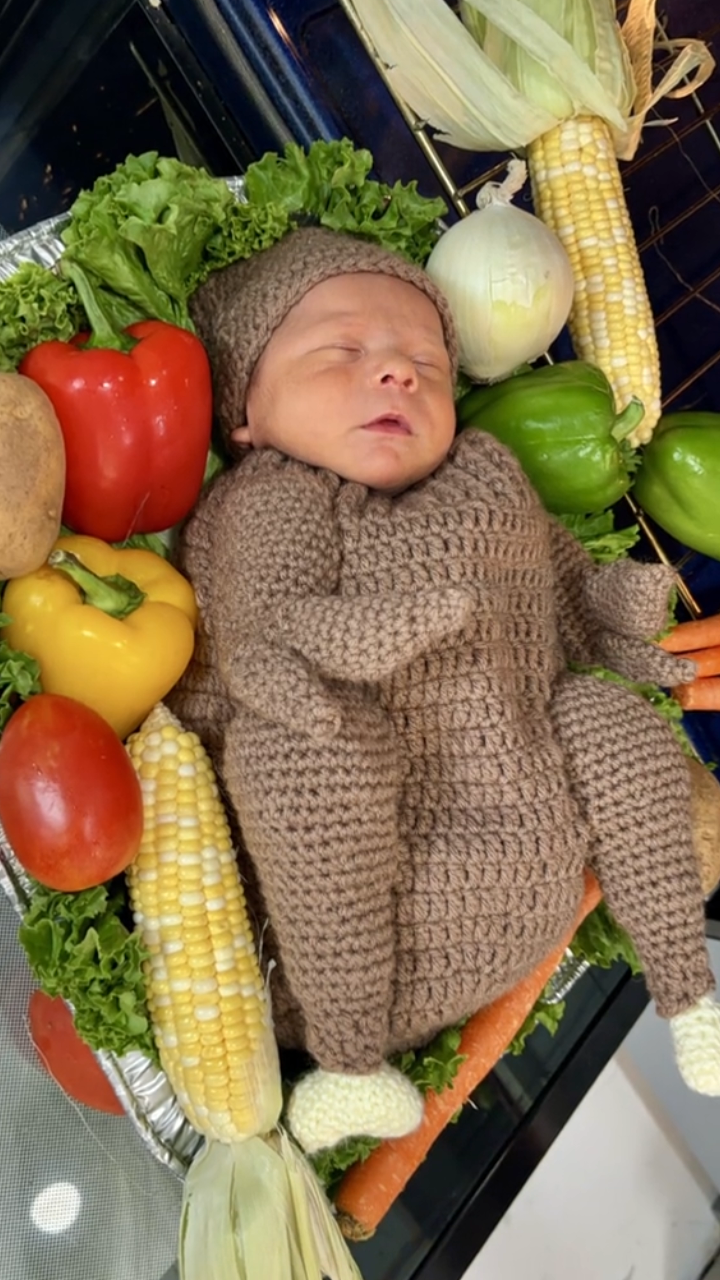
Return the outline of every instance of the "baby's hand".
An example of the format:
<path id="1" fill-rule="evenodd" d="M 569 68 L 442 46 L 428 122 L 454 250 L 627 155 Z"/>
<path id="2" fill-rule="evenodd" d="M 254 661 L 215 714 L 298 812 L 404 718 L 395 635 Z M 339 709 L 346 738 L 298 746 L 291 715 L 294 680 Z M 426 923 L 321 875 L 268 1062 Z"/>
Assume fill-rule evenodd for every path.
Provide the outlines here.
<path id="1" fill-rule="evenodd" d="M 331 1147 L 345 1139 L 355 1136 L 368 1136 L 382 1139 L 400 1137 L 416 1129 L 422 1120 L 424 1105 L 421 1095 L 406 1077 L 385 1062 L 377 1071 L 364 1075 L 328 1072 L 318 1069 L 303 1077 L 295 1087 L 288 1104 L 287 1115 L 290 1128 L 298 1142 L 308 1154 Z"/>
<path id="2" fill-rule="evenodd" d="M 703 1095 L 720 1096 L 720 1008 L 710 995 L 705 995 L 689 1009 L 669 1020 L 678 1068 L 687 1086 Z"/>

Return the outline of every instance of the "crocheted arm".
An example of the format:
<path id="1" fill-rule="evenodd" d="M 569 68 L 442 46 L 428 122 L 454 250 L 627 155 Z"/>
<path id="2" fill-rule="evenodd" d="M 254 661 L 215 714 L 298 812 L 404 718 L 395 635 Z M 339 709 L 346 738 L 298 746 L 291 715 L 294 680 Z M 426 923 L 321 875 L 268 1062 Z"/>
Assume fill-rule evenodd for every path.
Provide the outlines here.
<path id="1" fill-rule="evenodd" d="M 457 589 L 424 589 L 411 596 L 400 593 L 374 598 L 337 596 L 341 551 L 330 479 L 297 463 L 278 468 L 257 469 L 245 480 L 240 472 L 235 486 L 227 486 L 223 503 L 215 512 L 212 562 L 222 606 L 216 609 L 215 627 L 224 679 L 232 696 L 268 718 L 297 727 L 306 709 L 309 731 L 322 739 L 335 731 L 329 694 L 323 690 L 322 678 L 372 682 L 405 665 L 462 628 L 470 619 L 474 605 L 471 594 Z"/>
<path id="2" fill-rule="evenodd" d="M 326 677 L 362 681 L 375 681 L 410 663 L 422 654 L 440 645 L 444 639 L 460 631 L 470 621 L 474 607 L 472 595 L 459 589 L 422 589 L 413 596 L 399 594 L 378 597 L 326 598 L 313 597 L 281 606 L 276 613 L 277 635 L 293 649 L 298 651 Z"/>
<path id="3" fill-rule="evenodd" d="M 555 583 L 555 611 L 560 643 L 566 660 L 579 665 L 608 667 L 631 680 L 670 686 L 694 679 L 696 665 L 667 654 L 649 642 L 667 626 L 669 601 L 675 575 L 661 565 L 645 566 L 627 558 L 607 566 L 597 566 L 575 537 L 554 518 L 546 515 Z M 461 431 L 451 454 L 456 467 L 482 481 L 493 507 L 503 506 L 510 514 L 514 508 L 533 505 L 542 513 L 539 500 L 516 458 L 508 449 L 482 431 Z"/>
<path id="4" fill-rule="evenodd" d="M 554 519 L 550 519 L 551 549 L 555 573 L 557 620 L 562 647 L 567 659 L 577 664 L 606 666 L 631 680 L 669 686 L 691 681 L 695 674 L 695 664 L 666 653 L 650 642 L 667 626 L 670 599 L 675 580 L 673 571 L 661 565 L 647 565 L 625 558 L 608 565 L 596 565 L 574 536 Z"/>

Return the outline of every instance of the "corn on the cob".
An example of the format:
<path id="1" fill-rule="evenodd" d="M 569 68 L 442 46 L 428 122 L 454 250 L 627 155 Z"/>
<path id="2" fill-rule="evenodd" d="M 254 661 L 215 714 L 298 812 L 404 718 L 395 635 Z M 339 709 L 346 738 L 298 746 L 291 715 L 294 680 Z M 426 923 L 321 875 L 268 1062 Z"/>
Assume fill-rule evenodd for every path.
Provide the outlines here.
<path id="1" fill-rule="evenodd" d="M 260 972 L 228 824 L 209 757 L 195 734 L 188 732 L 160 703 L 127 744 L 140 781 L 144 800 L 145 829 L 139 855 L 127 874 L 135 922 L 148 950 L 147 997 L 161 1063 L 187 1117 L 208 1140 L 188 1172 L 184 1188 L 178 1260 L 181 1280 L 320 1280 L 330 1274 L 337 1280 L 362 1280 L 316 1176 L 297 1147 L 278 1126 L 282 1100 L 281 1075 L 268 995 Z"/>
<path id="2" fill-rule="evenodd" d="M 568 118 L 528 146 L 528 161 L 536 213 L 559 237 L 570 257 L 575 279 L 575 296 L 568 324 L 577 356 L 600 367 L 613 387 L 619 410 L 634 396 L 644 402 L 645 415 L 628 440 L 635 445 L 649 441 L 660 414 L 660 366 L 653 317 L 635 239 L 624 196 L 611 133 L 606 123 L 597 117 Z"/>
<path id="3" fill-rule="evenodd" d="M 196 734 L 187 732 L 161 703 L 129 741 L 128 749 L 140 780 L 144 802 L 145 826 L 140 851 L 127 876 L 135 923 L 150 954 L 147 970 L 148 1001 L 161 1063 L 189 1120 L 200 1133 L 227 1143 L 270 1132 L 277 1123 L 281 1105 L 280 1071 L 268 1000 L 260 972 L 226 816 L 209 759 Z"/>

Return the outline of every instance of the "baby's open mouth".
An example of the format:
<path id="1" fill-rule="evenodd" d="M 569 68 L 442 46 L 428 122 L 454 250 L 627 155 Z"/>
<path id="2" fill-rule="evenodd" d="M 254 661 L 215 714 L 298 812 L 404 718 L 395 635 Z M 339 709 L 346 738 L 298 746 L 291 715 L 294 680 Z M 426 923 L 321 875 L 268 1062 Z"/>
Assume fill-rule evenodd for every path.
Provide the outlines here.
<path id="1" fill-rule="evenodd" d="M 385 434 L 398 435 L 411 435 L 412 431 L 409 423 L 405 417 L 399 414 L 390 413 L 381 415 L 364 425 L 362 429 Z"/>

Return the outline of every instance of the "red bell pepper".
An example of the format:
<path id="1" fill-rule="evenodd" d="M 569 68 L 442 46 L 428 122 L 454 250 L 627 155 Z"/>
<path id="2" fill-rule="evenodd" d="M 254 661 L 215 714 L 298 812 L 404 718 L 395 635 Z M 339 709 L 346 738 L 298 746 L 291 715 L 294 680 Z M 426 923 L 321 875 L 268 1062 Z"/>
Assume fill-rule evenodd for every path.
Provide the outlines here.
<path id="1" fill-rule="evenodd" d="M 212 409 L 211 375 L 208 357 L 200 340 L 185 329 L 157 320 L 144 320 L 130 326 L 122 337 L 127 350 L 87 345 L 85 334 L 68 341 L 47 341 L 33 348 L 21 361 L 20 372 L 37 382 L 53 403 L 63 434 L 68 463 L 63 519 L 74 531 L 110 541 L 121 541 L 134 532 L 157 532 L 171 527 L 189 513 L 201 489 L 210 440 Z"/>

